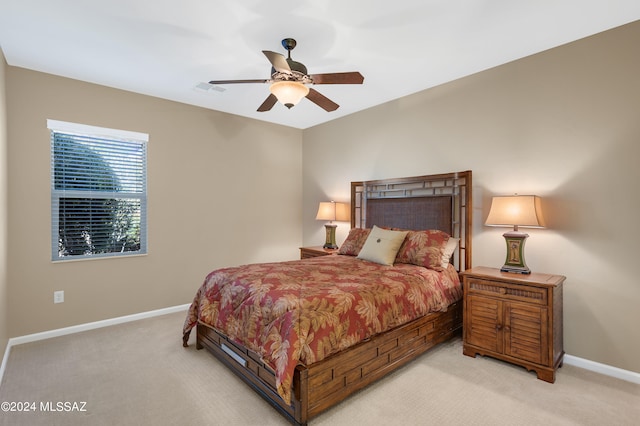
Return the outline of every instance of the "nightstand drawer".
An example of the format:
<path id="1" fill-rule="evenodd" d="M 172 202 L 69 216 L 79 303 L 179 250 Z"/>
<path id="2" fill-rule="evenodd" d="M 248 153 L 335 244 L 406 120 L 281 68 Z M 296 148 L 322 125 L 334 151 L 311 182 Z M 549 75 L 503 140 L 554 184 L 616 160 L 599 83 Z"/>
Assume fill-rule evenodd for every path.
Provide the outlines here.
<path id="1" fill-rule="evenodd" d="M 475 294 L 498 297 L 505 300 L 514 300 L 537 304 L 546 306 L 548 302 L 548 292 L 547 288 L 538 287 L 514 284 L 476 278 L 468 277 L 467 281 L 468 285 L 467 287 L 470 294 Z"/>

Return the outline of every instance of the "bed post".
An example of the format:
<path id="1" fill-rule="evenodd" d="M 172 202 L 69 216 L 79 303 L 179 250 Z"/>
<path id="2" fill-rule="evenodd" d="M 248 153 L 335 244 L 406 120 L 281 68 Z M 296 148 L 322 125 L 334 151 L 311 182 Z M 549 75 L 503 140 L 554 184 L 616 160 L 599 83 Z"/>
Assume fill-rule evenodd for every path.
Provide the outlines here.
<path id="1" fill-rule="evenodd" d="M 294 378 L 293 401 L 295 421 L 300 425 L 306 425 L 308 421 L 308 399 L 309 395 L 308 380 L 308 370 L 302 366 L 298 365 L 294 372 Z"/>

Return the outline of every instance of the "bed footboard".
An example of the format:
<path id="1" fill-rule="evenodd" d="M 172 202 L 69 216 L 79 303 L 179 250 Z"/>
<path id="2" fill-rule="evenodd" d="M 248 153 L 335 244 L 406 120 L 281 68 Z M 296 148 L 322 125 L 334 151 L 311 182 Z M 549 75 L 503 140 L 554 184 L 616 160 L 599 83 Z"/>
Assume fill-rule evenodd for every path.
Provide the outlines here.
<path id="1" fill-rule="evenodd" d="M 449 339 L 462 330 L 462 302 L 457 302 L 445 312 L 431 314 L 376 336 L 355 346 L 309 366 L 299 365 L 294 373 L 292 405 L 285 404 L 276 391 L 274 372 L 262 362 L 257 354 L 231 341 L 225 336 L 203 323 L 198 323 L 196 348 L 200 349 L 204 347 L 242 379 L 290 421 L 303 426 L 312 418 L 343 400 L 350 395 L 407 363 L 434 346 Z"/>

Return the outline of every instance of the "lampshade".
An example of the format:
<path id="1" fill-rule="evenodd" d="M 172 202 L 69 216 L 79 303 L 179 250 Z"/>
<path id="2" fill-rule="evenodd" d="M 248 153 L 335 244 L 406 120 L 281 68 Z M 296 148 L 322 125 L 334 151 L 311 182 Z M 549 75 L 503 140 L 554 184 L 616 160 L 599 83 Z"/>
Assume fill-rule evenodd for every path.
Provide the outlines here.
<path id="1" fill-rule="evenodd" d="M 538 196 L 526 195 L 515 195 L 513 196 L 501 196 L 493 197 L 490 211 L 485 224 L 489 226 L 514 226 L 514 230 L 518 230 L 518 226 L 526 227 L 541 228 L 545 227 L 540 206 L 540 199 Z"/>
<path id="2" fill-rule="evenodd" d="M 316 218 L 316 220 L 337 221 L 349 221 L 350 217 L 349 208 L 348 204 L 344 203 L 337 203 L 332 201 L 330 202 L 320 202 Z"/>
<path id="3" fill-rule="evenodd" d="M 270 88 L 270 92 L 277 97 L 278 101 L 290 109 L 309 93 L 309 88 L 301 83 L 293 81 L 278 81 L 271 84 Z"/>

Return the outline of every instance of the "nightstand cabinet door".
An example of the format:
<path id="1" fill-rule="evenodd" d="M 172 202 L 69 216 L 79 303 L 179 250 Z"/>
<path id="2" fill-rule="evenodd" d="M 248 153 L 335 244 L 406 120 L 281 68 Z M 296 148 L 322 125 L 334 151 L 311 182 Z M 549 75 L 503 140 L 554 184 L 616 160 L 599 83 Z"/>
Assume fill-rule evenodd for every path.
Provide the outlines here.
<path id="1" fill-rule="evenodd" d="M 467 318 L 465 331 L 467 332 L 465 342 L 472 345 L 494 352 L 503 352 L 502 321 L 502 301 L 495 299 L 471 295 L 466 298 L 467 310 L 468 314 Z"/>
<path id="2" fill-rule="evenodd" d="M 504 331 L 505 335 L 504 344 L 504 354 L 528 361 L 535 363 L 544 365 L 548 365 L 547 312 L 546 308 L 514 302 L 506 303 L 504 311 Z"/>

